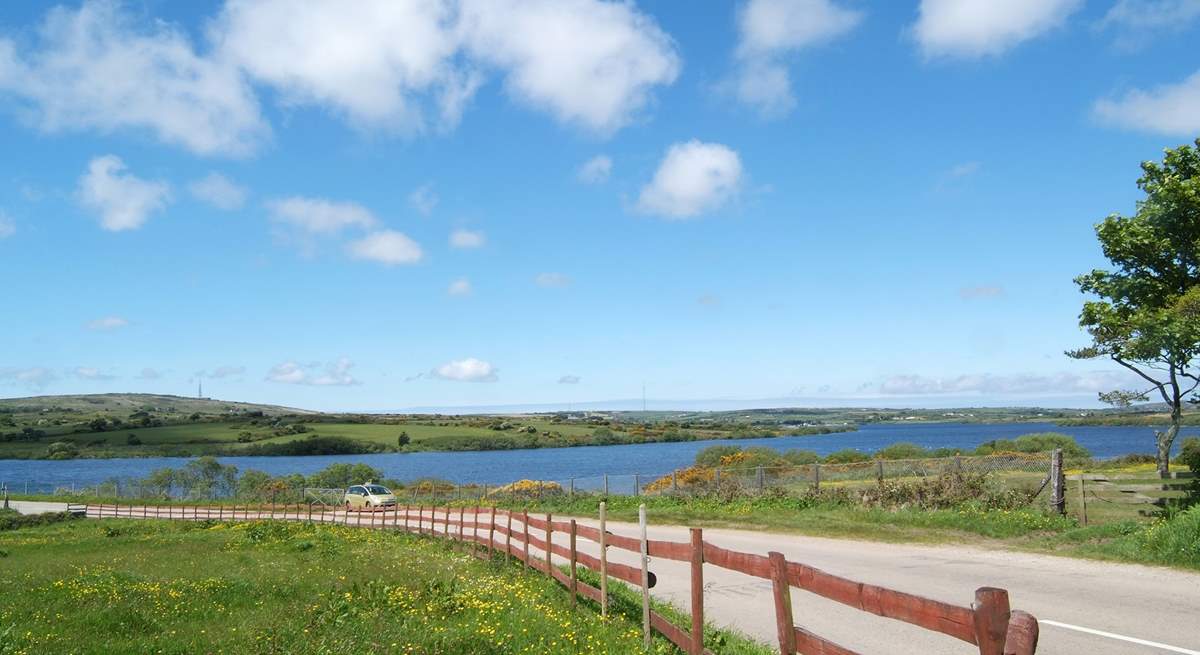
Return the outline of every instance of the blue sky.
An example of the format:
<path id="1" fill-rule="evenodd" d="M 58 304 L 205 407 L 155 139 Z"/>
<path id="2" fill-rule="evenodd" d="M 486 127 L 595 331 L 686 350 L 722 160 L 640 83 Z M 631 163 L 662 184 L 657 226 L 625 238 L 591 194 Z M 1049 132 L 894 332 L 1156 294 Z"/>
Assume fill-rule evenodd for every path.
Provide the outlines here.
<path id="1" fill-rule="evenodd" d="M 1060 353 L 1083 343 L 1072 276 L 1104 264 L 1091 229 L 1105 214 L 1133 211 L 1139 162 L 1200 136 L 1200 2 L 1193 0 L 929 0 L 894 2 L 779 0 L 706 4 L 702 13 L 673 2 L 533 1 L 362 2 L 354 13 L 320 2 L 7 4 L 0 9 L 0 266 L 5 310 L 0 329 L 0 395 L 126 391 L 191 394 L 202 379 L 208 396 L 327 409 L 377 410 L 435 406 L 581 403 L 647 396 L 663 405 L 715 399 L 815 405 L 1094 404 L 1095 392 L 1126 383 L 1104 362 L 1073 362 Z"/>

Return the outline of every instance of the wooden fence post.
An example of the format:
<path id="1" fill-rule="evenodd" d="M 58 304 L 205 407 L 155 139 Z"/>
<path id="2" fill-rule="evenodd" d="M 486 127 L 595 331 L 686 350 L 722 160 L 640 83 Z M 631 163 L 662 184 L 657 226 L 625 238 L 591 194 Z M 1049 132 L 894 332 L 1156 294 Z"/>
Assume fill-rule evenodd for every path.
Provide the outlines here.
<path id="1" fill-rule="evenodd" d="M 526 566 L 532 567 L 529 557 L 529 516 L 527 511 L 524 511 L 522 515 L 523 533 L 523 542 L 524 562 Z"/>
<path id="2" fill-rule="evenodd" d="M 505 547 L 505 556 L 506 562 L 511 552 L 512 528 L 512 511 L 510 510 L 506 512 L 507 517 Z"/>
<path id="3" fill-rule="evenodd" d="M 1052 454 L 1050 475 L 1051 479 L 1051 498 L 1050 502 L 1052 510 L 1061 515 L 1065 513 L 1065 479 L 1063 469 L 1063 455 L 1061 449 L 1055 449 Z"/>
<path id="4" fill-rule="evenodd" d="M 1020 610 L 1015 610 L 1011 612 L 1004 649 L 1004 655 L 1034 655 L 1039 637 L 1039 624 L 1033 616 Z"/>
<path id="5" fill-rule="evenodd" d="M 606 526 L 606 501 L 601 501 L 599 508 L 599 544 L 601 609 L 602 617 L 607 617 L 608 605 L 607 582 L 608 575 L 607 572 L 607 549 Z"/>
<path id="6" fill-rule="evenodd" d="M 813 463 L 814 470 L 813 487 L 814 492 L 820 493 L 821 466 L 820 463 Z"/>
<path id="7" fill-rule="evenodd" d="M 756 474 L 757 476 L 757 486 L 759 494 L 763 493 L 765 480 L 764 479 L 764 468 L 761 464 L 757 466 Z"/>
<path id="8" fill-rule="evenodd" d="M 552 569 L 552 536 L 553 532 L 552 519 L 552 514 L 546 513 L 545 546 L 545 557 L 546 571 L 547 575 L 553 578 Z"/>
<path id="9" fill-rule="evenodd" d="M 884 478 L 884 465 L 882 459 L 878 459 L 876 462 L 876 475 L 878 484 L 882 485 Z"/>
<path id="10" fill-rule="evenodd" d="M 778 552 L 770 552 L 768 555 L 771 566 L 771 577 L 774 599 L 779 647 L 780 655 L 792 655 L 796 652 L 794 623 L 791 603 L 790 584 L 787 577 L 785 556 Z"/>
<path id="11" fill-rule="evenodd" d="M 704 600 L 703 577 L 703 541 L 701 528 L 690 528 L 691 542 L 691 655 L 704 655 Z"/>
<path id="12" fill-rule="evenodd" d="M 570 477 L 569 482 L 569 496 L 572 497 L 575 495 L 575 479 Z"/>
<path id="13" fill-rule="evenodd" d="M 1087 515 L 1086 494 L 1084 474 L 1081 471 L 1079 478 L 1080 505 L 1081 513 L 1081 522 L 1083 526 L 1087 526 L 1088 522 Z"/>
<path id="14" fill-rule="evenodd" d="M 570 519 L 570 537 L 569 541 L 570 547 L 570 588 L 573 608 L 578 602 L 577 563 L 577 527 L 575 519 Z"/>
<path id="15" fill-rule="evenodd" d="M 671 473 L 671 489 L 673 493 L 678 493 L 677 475 L 677 471 L 673 470 Z"/>
<path id="16" fill-rule="evenodd" d="M 976 591 L 976 599 L 973 605 L 974 614 L 975 632 L 980 655 L 1004 655 L 1004 648 L 1010 613 L 1009 598 L 1006 590 L 984 586 Z"/>
<path id="17" fill-rule="evenodd" d="M 459 539 L 460 543 L 465 543 L 465 516 L 466 506 L 459 507 Z"/>
<path id="18" fill-rule="evenodd" d="M 648 564 L 649 560 L 648 553 L 646 507 L 644 503 L 639 506 L 640 551 L 641 561 L 642 610 L 644 641 L 644 646 L 649 649 L 652 641 L 650 617 L 649 577 Z"/>
<path id="19" fill-rule="evenodd" d="M 494 532 L 495 530 L 495 515 L 496 507 L 492 506 L 489 513 L 488 549 L 490 554 L 495 552 Z"/>

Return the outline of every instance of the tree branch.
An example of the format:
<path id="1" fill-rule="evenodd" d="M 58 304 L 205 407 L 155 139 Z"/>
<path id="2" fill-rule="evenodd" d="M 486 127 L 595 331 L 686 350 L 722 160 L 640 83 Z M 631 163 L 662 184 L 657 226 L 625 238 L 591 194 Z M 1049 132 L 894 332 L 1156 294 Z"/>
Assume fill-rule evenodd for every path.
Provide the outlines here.
<path id="1" fill-rule="evenodd" d="M 1168 395 L 1165 388 L 1167 383 L 1156 380 L 1145 373 L 1133 365 L 1121 359 L 1118 355 L 1112 354 L 1110 356 L 1112 360 L 1132 371 L 1152 384 L 1159 392 L 1166 403 L 1173 406 L 1174 404 L 1172 400 Z"/>

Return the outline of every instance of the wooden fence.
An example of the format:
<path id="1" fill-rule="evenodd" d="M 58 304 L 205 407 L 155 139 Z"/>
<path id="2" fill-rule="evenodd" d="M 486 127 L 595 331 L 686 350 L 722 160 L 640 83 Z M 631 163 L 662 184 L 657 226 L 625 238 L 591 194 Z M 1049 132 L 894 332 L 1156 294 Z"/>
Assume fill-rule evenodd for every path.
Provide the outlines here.
<path id="1" fill-rule="evenodd" d="M 603 615 L 608 613 L 607 579 L 616 578 L 642 590 L 644 634 L 648 644 L 652 630 L 660 634 L 690 655 L 712 653 L 704 646 L 704 564 L 771 581 L 780 655 L 859 655 L 795 624 L 790 601 L 793 587 L 869 613 L 907 623 L 969 643 L 982 655 L 1033 655 L 1038 641 L 1038 623 L 1031 614 L 1010 609 L 1007 591 L 988 587 L 978 589 L 971 607 L 950 604 L 883 587 L 850 580 L 798 562 L 790 562 L 778 551 L 763 555 L 728 550 L 704 541 L 702 529 L 692 528 L 687 543 L 647 539 L 643 505 L 640 537 L 620 535 L 607 530 L 604 503 L 600 506 L 599 528 L 581 524 L 574 519 L 556 520 L 552 517 L 486 507 L 396 506 L 360 512 L 326 510 L 309 505 L 271 506 L 199 506 L 89 505 L 72 507 L 90 518 L 114 518 L 235 521 L 274 519 L 357 526 L 372 529 L 393 529 L 470 544 L 474 553 L 485 557 L 501 552 L 553 578 L 570 590 L 573 603 L 581 596 L 599 603 Z M 679 627 L 651 607 L 648 591 L 655 579 L 648 569 L 650 558 L 661 558 L 690 564 L 690 627 Z M 608 561 L 610 547 L 639 554 L 640 567 Z M 578 579 L 578 570 L 581 566 L 599 574 L 599 589 Z M 598 556 L 580 551 L 580 538 L 597 544 Z M 553 564 L 554 555 L 567 562 L 566 571 Z"/>

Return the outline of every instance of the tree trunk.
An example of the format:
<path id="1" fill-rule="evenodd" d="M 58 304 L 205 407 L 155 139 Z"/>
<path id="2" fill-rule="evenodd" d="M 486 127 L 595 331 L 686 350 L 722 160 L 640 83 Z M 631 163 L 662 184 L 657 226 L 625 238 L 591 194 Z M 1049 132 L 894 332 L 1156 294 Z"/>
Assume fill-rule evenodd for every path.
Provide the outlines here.
<path id="1" fill-rule="evenodd" d="M 1157 442 L 1157 467 L 1160 478 L 1165 479 L 1169 477 L 1169 461 L 1171 448 L 1176 437 L 1181 429 L 1182 413 L 1181 403 L 1177 403 L 1172 407 L 1171 418 L 1171 426 L 1164 432 L 1156 432 Z"/>

